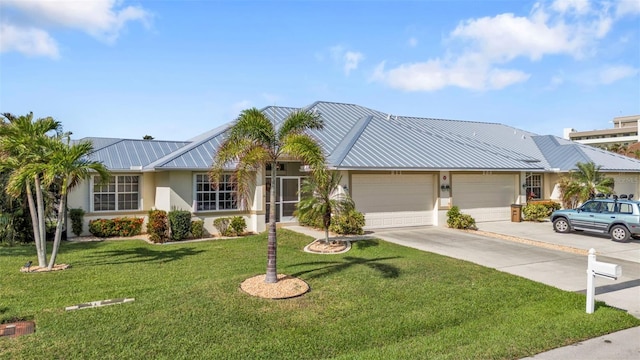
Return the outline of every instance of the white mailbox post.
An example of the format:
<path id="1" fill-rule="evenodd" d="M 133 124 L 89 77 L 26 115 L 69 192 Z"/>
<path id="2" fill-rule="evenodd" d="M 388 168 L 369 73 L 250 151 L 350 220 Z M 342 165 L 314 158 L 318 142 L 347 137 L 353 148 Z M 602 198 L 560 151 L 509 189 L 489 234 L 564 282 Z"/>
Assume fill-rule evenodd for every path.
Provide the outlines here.
<path id="1" fill-rule="evenodd" d="M 587 278 L 587 295 L 586 312 L 590 314 L 594 312 L 595 302 L 595 277 L 597 276 L 607 278 L 613 280 L 617 280 L 617 278 L 621 276 L 622 272 L 621 266 L 615 264 L 596 261 L 596 251 L 592 247 L 589 251 L 588 259 Z"/>

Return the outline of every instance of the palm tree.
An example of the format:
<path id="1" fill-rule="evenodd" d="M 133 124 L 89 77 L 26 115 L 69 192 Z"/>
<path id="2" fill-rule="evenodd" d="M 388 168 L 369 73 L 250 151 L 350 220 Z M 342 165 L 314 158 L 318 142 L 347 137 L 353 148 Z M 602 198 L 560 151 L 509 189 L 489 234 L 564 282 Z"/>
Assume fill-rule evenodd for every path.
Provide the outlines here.
<path id="1" fill-rule="evenodd" d="M 568 201 L 573 198 L 577 199 L 579 202 L 583 202 L 593 197 L 598 193 L 609 194 L 613 193 L 614 179 L 606 176 L 600 172 L 601 166 L 597 165 L 593 162 L 584 163 L 578 162 L 576 165 L 577 170 L 571 173 L 568 181 L 561 183 L 561 190 L 563 193 L 563 201 Z"/>
<path id="2" fill-rule="evenodd" d="M 47 163 L 50 155 L 50 146 L 51 138 L 46 134 L 51 133 L 60 136 L 62 129 L 61 123 L 50 117 L 33 120 L 33 112 L 23 116 L 16 117 L 9 113 L 5 113 L 2 120 L 3 124 L 0 128 L 0 171 L 6 171 L 10 173 L 6 193 L 16 198 L 26 193 L 27 200 L 30 213 L 38 259 L 39 267 L 46 267 L 46 246 L 45 209 L 42 180 L 42 166 Z"/>
<path id="3" fill-rule="evenodd" d="M 48 185 L 55 183 L 59 184 L 59 189 L 60 201 L 58 205 L 56 224 L 56 228 L 52 253 L 47 267 L 50 271 L 55 263 L 62 235 L 62 230 L 65 217 L 66 204 L 68 192 L 80 183 L 80 182 L 89 178 L 92 172 L 97 173 L 100 177 L 102 182 L 108 181 L 110 174 L 106 168 L 102 163 L 94 161 L 88 159 L 88 155 L 93 151 L 93 144 L 85 141 L 70 145 L 68 137 L 66 145 L 61 139 L 52 139 L 51 146 L 52 150 L 50 159 L 43 169 L 43 182 Z"/>
<path id="4" fill-rule="evenodd" d="M 278 128 L 259 110 L 255 108 L 242 110 L 240 115 L 229 130 L 225 139 L 218 149 L 209 172 L 209 178 L 216 185 L 225 169 L 230 164 L 235 164 L 234 173 L 237 193 L 241 201 L 241 208 L 247 208 L 249 197 L 256 171 L 270 165 L 271 175 L 269 221 L 267 255 L 266 283 L 277 283 L 276 258 L 276 186 L 278 162 L 283 158 L 300 160 L 311 167 L 313 172 L 321 171 L 324 167 L 324 156 L 320 145 L 305 131 L 313 129 L 323 129 L 323 122 L 317 113 L 309 111 L 296 111 L 291 113 Z"/>
<path id="5" fill-rule="evenodd" d="M 342 190 L 340 185 L 341 177 L 337 171 L 322 171 L 308 178 L 303 183 L 301 189 L 302 197 L 301 201 L 297 204 L 296 217 L 305 217 L 315 219 L 321 218 L 324 231 L 325 231 L 325 243 L 329 244 L 329 229 L 331 225 L 332 215 L 351 210 L 355 206 L 350 196 Z"/>

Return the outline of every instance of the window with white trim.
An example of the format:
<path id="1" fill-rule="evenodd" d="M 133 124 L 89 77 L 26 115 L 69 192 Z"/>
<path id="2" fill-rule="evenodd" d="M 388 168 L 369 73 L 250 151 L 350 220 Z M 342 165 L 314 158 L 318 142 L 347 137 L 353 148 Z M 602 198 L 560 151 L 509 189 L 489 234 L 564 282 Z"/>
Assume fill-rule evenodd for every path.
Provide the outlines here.
<path id="1" fill-rule="evenodd" d="M 526 176 L 525 185 L 527 200 L 537 200 L 542 199 L 542 174 L 530 174 Z"/>
<path id="2" fill-rule="evenodd" d="M 94 177 L 92 192 L 93 198 L 93 211 L 114 211 L 139 210 L 139 186 L 140 180 L 138 175 L 124 175 L 122 176 L 111 176 L 107 183 L 101 183 L 98 177 Z"/>
<path id="3" fill-rule="evenodd" d="M 207 174 L 195 174 L 195 189 L 196 211 L 209 211 L 232 210 L 238 210 L 236 186 L 236 182 L 231 174 L 223 174 L 217 186 L 215 186 L 211 183 Z"/>

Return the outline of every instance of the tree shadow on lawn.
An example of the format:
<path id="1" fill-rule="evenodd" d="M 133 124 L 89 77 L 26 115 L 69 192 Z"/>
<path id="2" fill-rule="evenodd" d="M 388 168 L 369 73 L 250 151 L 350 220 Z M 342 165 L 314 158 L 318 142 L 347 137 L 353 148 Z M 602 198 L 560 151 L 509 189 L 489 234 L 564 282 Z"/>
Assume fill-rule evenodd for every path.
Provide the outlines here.
<path id="1" fill-rule="evenodd" d="M 115 250 L 100 252 L 90 256 L 91 259 L 96 259 L 95 261 L 89 260 L 77 263 L 80 264 L 103 265 L 112 265 L 130 263 L 153 262 L 167 262 L 179 260 L 187 256 L 192 256 L 205 252 L 205 250 L 195 250 L 192 248 L 178 248 L 167 250 L 164 247 L 161 251 L 145 247 L 137 247 L 131 249 Z"/>
<path id="2" fill-rule="evenodd" d="M 396 278 L 400 275 L 400 271 L 398 267 L 380 262 L 381 261 L 400 258 L 399 256 L 370 259 L 348 256 L 343 258 L 344 261 L 318 261 L 295 264 L 291 266 L 303 266 L 316 265 L 320 266 L 314 269 L 301 271 L 291 275 L 297 277 L 306 274 L 314 273 L 308 277 L 312 279 L 326 276 L 343 271 L 353 266 L 362 265 L 366 266 L 381 273 L 383 278 Z"/>
<path id="3" fill-rule="evenodd" d="M 367 249 L 368 248 L 372 247 L 379 246 L 379 244 L 378 240 L 364 239 L 359 239 L 361 240 L 356 240 L 352 241 L 352 244 L 359 250 Z"/>

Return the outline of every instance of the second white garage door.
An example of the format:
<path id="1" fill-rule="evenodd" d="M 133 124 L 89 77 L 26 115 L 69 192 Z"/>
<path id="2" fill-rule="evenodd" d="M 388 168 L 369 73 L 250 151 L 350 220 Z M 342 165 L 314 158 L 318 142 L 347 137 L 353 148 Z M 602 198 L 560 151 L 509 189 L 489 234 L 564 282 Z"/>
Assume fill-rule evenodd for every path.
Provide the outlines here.
<path id="1" fill-rule="evenodd" d="M 453 204 L 459 207 L 462 212 L 471 215 L 477 222 L 490 221 L 510 220 L 510 208 L 517 198 L 516 188 L 517 182 L 517 175 L 513 174 L 489 174 L 485 175 L 477 174 L 454 174 L 451 178 Z"/>
<path id="2" fill-rule="evenodd" d="M 423 174 L 353 174 L 351 179 L 352 183 L 351 195 L 356 205 L 357 210 L 365 214 L 366 228 L 375 228 L 409 226 L 426 225 L 433 225 L 433 210 L 434 206 L 433 187 L 433 175 Z"/>

